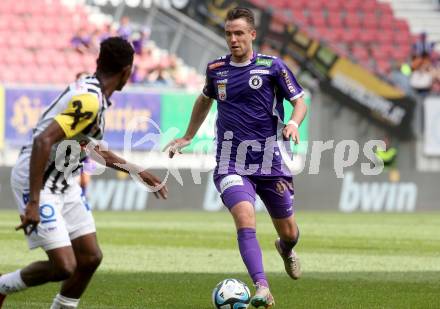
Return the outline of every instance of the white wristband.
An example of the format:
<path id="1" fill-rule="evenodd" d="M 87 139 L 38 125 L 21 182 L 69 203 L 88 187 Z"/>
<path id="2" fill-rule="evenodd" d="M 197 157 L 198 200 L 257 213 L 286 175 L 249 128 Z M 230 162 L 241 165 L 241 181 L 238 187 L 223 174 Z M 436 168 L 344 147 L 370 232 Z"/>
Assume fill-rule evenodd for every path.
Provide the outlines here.
<path id="1" fill-rule="evenodd" d="M 288 125 L 292 125 L 296 127 L 297 129 L 299 127 L 298 123 L 297 123 L 293 120 L 289 120 L 287 124 Z"/>

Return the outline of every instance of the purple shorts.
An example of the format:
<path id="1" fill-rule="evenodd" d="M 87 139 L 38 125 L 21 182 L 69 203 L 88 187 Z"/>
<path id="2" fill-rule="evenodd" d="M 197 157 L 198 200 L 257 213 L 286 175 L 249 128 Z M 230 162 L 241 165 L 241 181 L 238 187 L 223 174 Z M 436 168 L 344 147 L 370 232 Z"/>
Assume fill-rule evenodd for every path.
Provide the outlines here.
<path id="1" fill-rule="evenodd" d="M 290 217 L 294 212 L 293 206 L 294 198 L 294 193 L 292 177 L 286 176 L 242 176 L 234 174 L 222 175 L 214 174 L 214 182 L 218 191 L 219 191 L 224 204 L 229 210 L 238 203 L 243 201 L 247 201 L 254 205 L 256 193 L 264 203 L 269 213 L 272 218 L 280 219 Z"/>

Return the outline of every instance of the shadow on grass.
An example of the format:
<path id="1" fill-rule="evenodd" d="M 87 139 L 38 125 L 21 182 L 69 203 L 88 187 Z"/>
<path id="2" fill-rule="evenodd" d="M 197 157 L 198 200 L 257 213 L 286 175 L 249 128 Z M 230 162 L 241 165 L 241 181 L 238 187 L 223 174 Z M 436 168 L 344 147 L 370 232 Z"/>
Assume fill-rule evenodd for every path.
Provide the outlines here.
<path id="1" fill-rule="evenodd" d="M 268 278 L 271 284 L 271 288 L 276 301 L 276 309 L 290 309 L 305 308 L 309 309 L 330 308 L 400 308 L 439 308 L 440 282 L 440 274 L 435 272 L 421 272 L 321 273 L 313 272 L 304 274 L 303 278 L 297 281 L 293 281 L 284 274 L 278 273 L 268 273 Z M 129 273 L 98 272 L 82 299 L 79 308 L 94 309 L 146 308 L 151 309 L 212 309 L 211 300 L 211 292 L 215 285 L 220 281 L 226 278 L 237 278 L 244 281 L 251 287 L 251 283 L 246 274 L 217 273 L 213 274 L 189 273 L 151 273 L 147 272 Z M 51 300 L 57 292 L 58 284 L 50 284 L 10 296 L 6 300 L 4 309 L 24 309 L 49 308 Z"/>

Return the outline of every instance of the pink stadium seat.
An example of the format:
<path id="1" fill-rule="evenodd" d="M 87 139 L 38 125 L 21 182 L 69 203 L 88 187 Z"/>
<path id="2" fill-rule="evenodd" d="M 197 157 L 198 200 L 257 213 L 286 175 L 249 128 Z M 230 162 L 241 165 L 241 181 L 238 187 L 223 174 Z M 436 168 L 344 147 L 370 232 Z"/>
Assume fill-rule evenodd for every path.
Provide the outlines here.
<path id="1" fill-rule="evenodd" d="M 323 3 L 322 4 L 323 7 L 327 9 L 328 12 L 337 12 L 339 13 L 341 11 L 342 5 L 345 1 L 343 0 L 333 0 L 331 1 L 326 1 Z"/>
<path id="2" fill-rule="evenodd" d="M 347 13 L 347 14 L 344 19 L 344 23 L 347 27 L 354 28 L 359 28 L 360 26 L 360 19 L 357 13 Z"/>
<path id="3" fill-rule="evenodd" d="M 350 1 L 345 1 L 342 3 L 343 7 L 348 11 L 346 12 L 354 13 L 358 11 L 361 6 L 363 1 L 359 0 L 352 0 Z"/>
<path id="4" fill-rule="evenodd" d="M 359 37 L 359 41 L 363 43 L 371 43 L 377 40 L 377 33 L 375 30 L 367 29 L 363 29 L 363 31 L 361 31 Z"/>
<path id="5" fill-rule="evenodd" d="M 305 5 L 309 10 L 309 11 L 313 12 L 318 12 L 322 11 L 323 7 L 323 3 L 327 1 L 317 0 L 313 0 L 315 1 L 307 1 L 306 0 Z"/>
<path id="6" fill-rule="evenodd" d="M 290 8 L 294 10 L 303 10 L 304 8 L 304 2 L 302 1 L 291 1 L 288 3 L 289 7 Z"/>
<path id="7" fill-rule="evenodd" d="M 352 50 L 352 53 L 354 57 L 360 61 L 366 61 L 368 60 L 370 56 L 368 50 L 363 46 L 354 46 Z"/>
<path id="8" fill-rule="evenodd" d="M 384 30 L 393 30 L 393 19 L 391 18 L 380 18 L 379 23 L 379 28 L 381 31 Z"/>
<path id="9" fill-rule="evenodd" d="M 375 13 L 366 12 L 363 14 L 361 26 L 364 28 L 370 29 L 374 29 L 378 27 L 379 23 L 377 16 Z"/>
<path id="10" fill-rule="evenodd" d="M 309 17 L 309 24 L 313 25 L 315 27 L 325 27 L 326 25 L 326 20 L 323 15 L 321 11 L 320 11 L 311 12 L 311 13 Z"/>
<path id="11" fill-rule="evenodd" d="M 361 11 L 365 12 L 363 13 L 369 12 L 373 12 L 375 11 L 377 7 L 377 2 L 375 1 L 371 1 L 372 0 L 368 1 L 363 1 L 363 2 L 360 6 Z"/>
<path id="12" fill-rule="evenodd" d="M 327 20 L 327 22 L 329 26 L 334 28 L 339 27 L 337 28 L 342 27 L 343 24 L 342 21 L 340 14 L 337 12 L 333 13 L 335 14 L 329 14 Z"/>
<path id="13" fill-rule="evenodd" d="M 408 22 L 407 24 L 406 20 L 400 19 L 395 19 L 394 22 L 394 29 L 402 34 L 408 35 L 409 33 L 410 32 Z"/>
<path id="14" fill-rule="evenodd" d="M 292 14 L 294 23 L 302 25 L 307 25 L 308 21 L 306 16 L 304 15 L 302 10 L 292 10 L 291 12 Z"/>
<path id="15" fill-rule="evenodd" d="M 382 2 L 378 2 L 377 5 L 376 11 L 380 13 L 382 17 L 389 16 L 393 17 L 393 12 L 391 7 L 389 3 Z"/>
<path id="16" fill-rule="evenodd" d="M 341 39 L 342 41 L 347 43 L 350 44 L 357 41 L 358 39 L 359 34 L 359 30 L 357 29 L 346 29 L 346 31 L 342 33 Z"/>
<path id="17" fill-rule="evenodd" d="M 391 69 L 391 65 L 389 60 L 380 60 L 376 61 L 376 67 L 377 71 L 383 75 L 385 75 L 389 74 Z"/>
<path id="18" fill-rule="evenodd" d="M 385 44 L 390 43 L 393 41 L 394 35 L 393 31 L 388 30 L 386 29 L 382 29 L 384 30 L 378 31 L 378 33 L 377 38 L 378 42 Z"/>

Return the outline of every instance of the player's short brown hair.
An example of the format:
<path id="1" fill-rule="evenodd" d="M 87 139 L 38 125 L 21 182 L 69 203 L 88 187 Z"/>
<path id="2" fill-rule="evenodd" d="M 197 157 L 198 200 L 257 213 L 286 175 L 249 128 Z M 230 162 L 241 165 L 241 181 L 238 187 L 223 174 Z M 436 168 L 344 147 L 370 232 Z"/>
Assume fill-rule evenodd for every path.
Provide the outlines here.
<path id="1" fill-rule="evenodd" d="M 250 26 L 254 29 L 255 29 L 255 18 L 253 13 L 249 8 L 241 7 L 237 7 L 228 11 L 227 14 L 225 21 L 230 21 L 235 20 L 241 18 L 245 19 Z"/>

